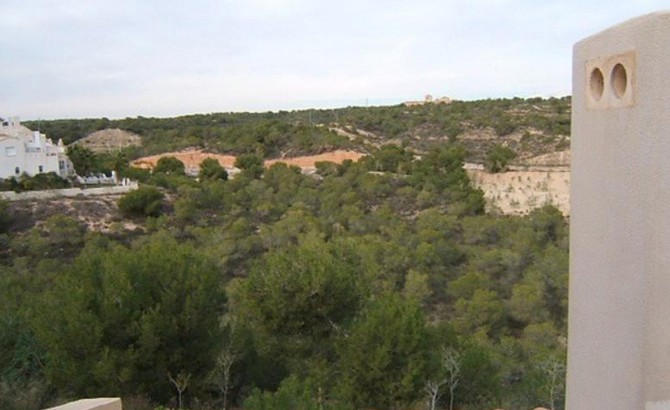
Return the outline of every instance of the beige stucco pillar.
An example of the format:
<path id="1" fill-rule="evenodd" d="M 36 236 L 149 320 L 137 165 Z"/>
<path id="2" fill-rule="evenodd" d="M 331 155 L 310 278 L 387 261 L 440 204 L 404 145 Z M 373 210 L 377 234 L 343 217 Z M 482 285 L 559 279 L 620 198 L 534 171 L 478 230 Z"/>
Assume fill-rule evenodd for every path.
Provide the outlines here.
<path id="1" fill-rule="evenodd" d="M 573 65 L 573 94 L 570 279 L 567 410 L 595 410 L 670 409 L 670 12 L 659 12 L 627 21 L 577 43 L 574 48 Z"/>
<path id="2" fill-rule="evenodd" d="M 69 403 L 59 406 L 50 408 L 44 410 L 122 410 L 121 398 L 92 398 L 90 399 L 84 399 Z"/>

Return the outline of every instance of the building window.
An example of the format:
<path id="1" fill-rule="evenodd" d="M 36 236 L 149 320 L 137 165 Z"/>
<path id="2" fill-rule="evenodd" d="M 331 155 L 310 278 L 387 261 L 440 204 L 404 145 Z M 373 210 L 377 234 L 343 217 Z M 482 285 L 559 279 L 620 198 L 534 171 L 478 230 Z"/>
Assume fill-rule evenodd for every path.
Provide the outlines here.
<path id="1" fill-rule="evenodd" d="M 64 160 L 60 160 L 59 163 L 59 169 L 63 170 L 64 168 L 65 170 L 65 162 Z"/>
<path id="2" fill-rule="evenodd" d="M 43 173 L 43 166 L 41 165 L 38 166 L 39 172 L 39 173 Z"/>
<path id="3" fill-rule="evenodd" d="M 5 150 L 6 156 L 16 156 L 16 147 L 10 146 L 12 147 L 7 146 L 9 147 L 5 147 Z"/>
<path id="4" fill-rule="evenodd" d="M 18 175 L 20 174 L 20 169 L 19 167 L 15 167 L 15 174 Z"/>

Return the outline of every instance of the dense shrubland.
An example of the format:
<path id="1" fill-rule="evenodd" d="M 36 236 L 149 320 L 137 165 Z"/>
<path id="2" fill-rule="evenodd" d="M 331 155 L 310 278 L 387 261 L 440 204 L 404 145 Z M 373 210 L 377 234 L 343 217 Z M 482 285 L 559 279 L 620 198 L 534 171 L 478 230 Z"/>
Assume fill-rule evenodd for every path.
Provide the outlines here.
<path id="1" fill-rule="evenodd" d="M 466 409 L 560 407 L 565 346 L 567 289 L 567 223 L 555 207 L 540 208 L 526 217 L 485 216 L 482 193 L 472 187 L 461 165 L 466 153 L 460 145 L 444 144 L 417 159 L 402 147 L 384 147 L 358 163 L 319 164 L 315 177 L 280 163 L 264 170 L 255 155 L 240 157 L 242 172 L 231 180 L 221 177 L 202 178 L 199 182 L 174 172 L 175 164 L 146 178 L 169 198 L 168 206 L 157 188 L 145 188 L 122 199 L 136 205 L 130 215 L 147 230 L 142 236 L 119 228 L 106 233 L 92 232 L 75 219 L 56 215 L 26 231 L 13 229 L 11 206 L 0 206 L 0 408 L 34 408 L 85 396 L 123 396 L 128 410 L 178 405 L 179 396 L 187 408 L 310 409 L 417 409 L 431 403 L 436 407 Z"/>
<path id="2" fill-rule="evenodd" d="M 489 127 L 501 135 L 530 127 L 543 131 L 545 139 L 564 135 L 568 99 L 487 101 L 416 107 L 354 108 L 259 114 L 208 114 L 168 119 L 82 120 L 42 121 L 42 131 L 73 140 L 99 128 L 120 127 L 143 135 L 144 148 L 94 157 L 90 169 L 105 167 L 143 182 L 143 187 L 119 200 L 118 224 L 106 232 L 93 232 L 78 220 L 57 214 L 31 227 L 16 218 L 18 204 L 0 203 L 0 409 L 32 409 L 86 396 L 122 396 L 127 410 L 143 410 L 158 407 L 276 409 L 421 409 L 561 408 L 567 325 L 568 224 L 559 211 L 548 205 L 522 218 L 486 215 L 481 191 L 473 188 L 461 164 L 473 155 L 455 138 L 473 127 Z M 128 168 L 125 160 L 139 154 L 192 146 L 237 153 L 240 173 L 230 180 L 217 163 L 203 164 L 199 180 L 183 175 L 183 166 L 168 158 L 155 173 Z M 318 163 L 316 175 L 308 176 L 282 163 L 263 169 L 262 157 L 309 152 L 361 144 L 371 154 L 357 163 Z M 402 140 L 403 144 L 375 146 L 368 135 L 352 140 L 310 123 L 336 123 Z M 490 159 L 492 165 L 505 167 L 512 155 L 500 148 Z M 446 135 L 447 139 L 429 140 L 433 128 Z M 142 225 L 142 230 L 125 230 L 124 222 Z M 89 161 L 90 153 L 83 150 L 79 160 Z"/>

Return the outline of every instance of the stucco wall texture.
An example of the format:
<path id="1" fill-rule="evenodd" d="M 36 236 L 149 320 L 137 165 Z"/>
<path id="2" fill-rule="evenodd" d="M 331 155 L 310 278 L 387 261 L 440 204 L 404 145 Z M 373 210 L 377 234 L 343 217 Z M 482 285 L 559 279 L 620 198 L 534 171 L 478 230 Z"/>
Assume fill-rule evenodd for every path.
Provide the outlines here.
<path id="1" fill-rule="evenodd" d="M 95 398 L 93 399 L 84 399 L 59 406 L 50 408 L 44 410 L 122 410 L 122 406 L 121 399 L 117 398 Z"/>
<path id="2" fill-rule="evenodd" d="M 567 410 L 594 409 L 621 410 L 641 409 L 670 410 L 670 10 L 647 15 L 627 21 L 577 43 L 573 55 L 573 101 L 569 328 L 567 394 Z"/>

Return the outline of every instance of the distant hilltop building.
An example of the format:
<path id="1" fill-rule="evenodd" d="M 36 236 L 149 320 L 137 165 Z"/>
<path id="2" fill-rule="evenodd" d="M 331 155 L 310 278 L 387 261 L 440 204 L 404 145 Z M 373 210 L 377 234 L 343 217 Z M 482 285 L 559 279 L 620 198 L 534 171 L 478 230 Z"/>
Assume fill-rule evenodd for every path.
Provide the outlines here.
<path id="1" fill-rule="evenodd" d="M 436 99 L 431 95 L 429 94 L 425 96 L 424 100 L 418 101 L 407 101 L 403 103 L 406 106 L 418 106 L 428 104 L 450 104 L 453 100 L 447 97 L 441 97 Z"/>
<path id="2" fill-rule="evenodd" d="M 18 118 L 0 118 L 0 178 L 18 177 L 23 173 L 33 176 L 37 174 L 53 172 L 64 178 L 74 174 L 74 168 L 66 153 L 62 140 L 55 144 L 43 134 L 38 131 L 33 131 L 21 125 Z"/>

